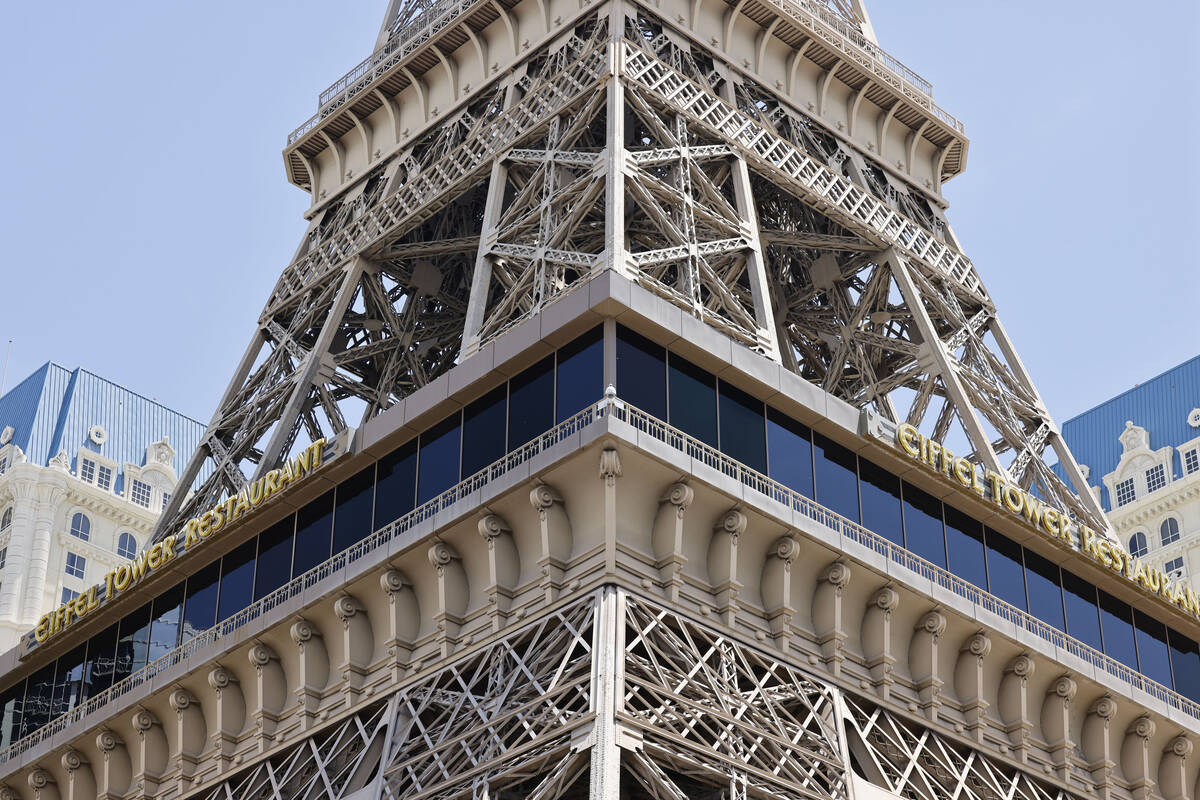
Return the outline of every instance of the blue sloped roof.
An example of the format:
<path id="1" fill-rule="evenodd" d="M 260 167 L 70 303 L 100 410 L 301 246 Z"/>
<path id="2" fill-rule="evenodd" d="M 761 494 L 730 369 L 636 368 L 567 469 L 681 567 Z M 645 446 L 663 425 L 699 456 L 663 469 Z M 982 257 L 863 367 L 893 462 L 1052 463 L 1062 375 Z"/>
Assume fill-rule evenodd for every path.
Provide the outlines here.
<path id="1" fill-rule="evenodd" d="M 1118 438 L 1129 420 L 1148 431 L 1151 448 L 1156 450 L 1168 445 L 1175 446 L 1200 436 L 1200 429 L 1191 427 L 1187 422 L 1189 411 L 1200 407 L 1200 356 L 1197 356 L 1065 422 L 1062 426 L 1062 434 L 1078 463 L 1087 465 L 1090 470 L 1089 484 L 1102 486 L 1102 478 L 1116 468 L 1123 450 Z M 1176 476 L 1183 474 L 1177 451 L 1174 457 L 1173 471 Z M 1112 508 L 1104 489 L 1104 507 Z"/>
<path id="2" fill-rule="evenodd" d="M 173 466 L 177 474 L 181 473 L 205 430 L 206 425 L 146 397 L 80 368 L 73 371 L 49 361 L 0 398 L 0 427 L 13 426 L 13 443 L 22 449 L 29 461 L 44 466 L 62 450 L 70 457 L 74 469 L 77 450 L 81 447 L 97 452 L 117 462 L 119 471 L 125 462 L 143 465 L 147 446 L 166 437 L 176 452 Z M 88 432 L 93 425 L 101 425 L 108 434 L 108 441 L 101 447 L 89 441 Z"/>

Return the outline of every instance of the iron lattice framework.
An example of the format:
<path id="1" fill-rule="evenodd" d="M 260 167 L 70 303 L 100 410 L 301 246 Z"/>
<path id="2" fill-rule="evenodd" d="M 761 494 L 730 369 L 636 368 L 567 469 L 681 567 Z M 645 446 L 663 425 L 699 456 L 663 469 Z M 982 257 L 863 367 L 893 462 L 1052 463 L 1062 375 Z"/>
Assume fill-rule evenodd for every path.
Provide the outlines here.
<path id="1" fill-rule="evenodd" d="M 305 438 L 329 437 L 372 417 L 603 270 L 613 270 L 857 407 L 872 409 L 889 421 L 913 423 L 932 438 L 965 437 L 974 459 L 1105 531 L 1104 517 L 1004 331 L 990 297 L 930 195 L 900 179 L 784 99 L 634 4 L 611 3 L 583 15 L 548 46 L 528 52 L 516 67 L 471 92 L 468 100 L 320 210 L 266 303 L 250 344 L 182 481 L 194 491 L 176 493 L 160 522 L 158 537 L 275 467 Z M 394 39 L 439 7 L 394 3 L 381 37 Z M 1073 486 L 1063 482 L 1045 462 L 1052 449 Z M 861 3 L 837 3 L 841 13 L 852 13 Z"/>
<path id="2" fill-rule="evenodd" d="M 1071 795 L 841 690 L 752 647 L 640 597 L 608 587 L 577 599 L 464 657 L 419 676 L 377 702 L 329 724 L 304 741 L 236 772 L 201 795 L 205 800 L 393 798 L 650 798 L 668 800 L 702 797 L 832 800 L 849 797 L 852 773 L 903 796 L 924 800 L 958 797 L 967 800 L 1070 800 Z"/>

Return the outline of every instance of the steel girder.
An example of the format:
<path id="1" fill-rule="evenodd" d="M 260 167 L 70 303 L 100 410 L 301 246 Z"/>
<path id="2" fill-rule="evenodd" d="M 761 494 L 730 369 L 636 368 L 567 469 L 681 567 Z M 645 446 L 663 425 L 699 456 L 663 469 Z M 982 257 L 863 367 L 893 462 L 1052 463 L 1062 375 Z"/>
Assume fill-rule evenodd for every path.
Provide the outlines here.
<path id="1" fill-rule="evenodd" d="M 718 629 L 613 586 L 579 597 L 466 655 L 418 674 L 394 691 L 197 793 L 202 800 L 433 798 L 653 798 L 659 800 L 707 797 L 837 800 L 851 796 L 852 774 L 902 796 L 930 800 L 1071 800 L 1071 794 L 790 665 L 781 654 L 742 643 Z"/>
<path id="2" fill-rule="evenodd" d="M 693 42 L 633 3 L 598 9 L 488 86 L 400 153 L 384 161 L 316 215 L 296 255 L 272 291 L 249 346 L 181 483 L 158 525 L 157 538 L 277 465 L 303 438 L 330 437 L 381 412 L 486 343 L 609 268 L 856 406 L 873 409 L 888 420 L 911 422 L 932 438 L 960 437 L 976 459 L 1102 531 L 1105 519 L 1002 326 L 973 264 L 961 253 L 939 207 L 920 191 L 769 89 L 738 73 L 715 51 Z M 1072 482 L 1066 484 L 1045 463 L 1051 448 Z M 407 19 L 410 6 L 389 12 Z"/>

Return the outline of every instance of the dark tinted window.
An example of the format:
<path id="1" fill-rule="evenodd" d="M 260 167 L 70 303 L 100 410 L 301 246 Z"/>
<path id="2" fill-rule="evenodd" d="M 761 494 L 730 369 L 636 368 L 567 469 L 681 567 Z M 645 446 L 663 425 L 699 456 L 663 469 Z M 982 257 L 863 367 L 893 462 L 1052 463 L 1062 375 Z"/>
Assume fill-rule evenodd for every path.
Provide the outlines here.
<path id="1" fill-rule="evenodd" d="M 191 574 L 187 579 L 185 593 L 182 641 L 188 641 L 214 625 L 216 621 L 217 600 L 220 574 L 220 560 L 217 560 Z"/>
<path id="2" fill-rule="evenodd" d="M 512 378 L 510 384 L 508 444 L 507 449 L 511 451 L 536 438 L 553 426 L 554 413 L 554 356 L 551 355 Z"/>
<path id="3" fill-rule="evenodd" d="M 336 509 L 334 519 L 334 537 L 333 552 L 338 553 L 365 538 L 373 531 L 372 516 L 374 501 L 375 467 L 371 465 L 340 483 L 336 490 Z"/>
<path id="4" fill-rule="evenodd" d="M 772 479 L 809 498 L 813 497 L 813 473 L 811 431 L 808 427 L 791 419 L 773 408 L 768 408 L 767 423 L 769 474 Z"/>
<path id="5" fill-rule="evenodd" d="M 55 684 L 51 710 L 51 719 L 56 718 L 67 712 L 80 702 L 86 647 L 86 642 L 63 655 L 57 662 Z"/>
<path id="6" fill-rule="evenodd" d="M 556 420 L 561 422 L 586 407 L 599 401 L 603 395 L 603 331 L 600 325 L 558 350 Z"/>
<path id="7" fill-rule="evenodd" d="M 856 457 L 853 452 L 818 433 L 813 432 L 816 498 L 817 502 L 855 522 L 860 522 L 856 466 Z"/>
<path id="8" fill-rule="evenodd" d="M 1103 651 L 1098 605 L 1095 585 L 1071 573 L 1063 571 L 1064 603 L 1066 615 L 1067 632 L 1073 637 L 1098 650 Z"/>
<path id="9" fill-rule="evenodd" d="M 985 537 L 987 552 L 988 583 L 990 593 L 1022 610 L 1028 610 L 1025 590 L 1021 548 L 1019 544 L 988 528 Z"/>
<path id="10" fill-rule="evenodd" d="M 933 564 L 945 568 L 946 564 L 945 538 L 943 529 L 941 500 L 905 482 L 903 486 L 906 548 Z"/>
<path id="11" fill-rule="evenodd" d="M 112 685 L 115 665 L 115 654 L 119 623 L 117 623 L 93 637 L 89 642 L 83 682 L 83 701 L 106 690 Z"/>
<path id="12" fill-rule="evenodd" d="M 118 682 L 133 673 L 140 670 L 146 666 L 149 641 L 150 615 L 151 611 L 149 602 L 121 620 L 119 631 L 114 682 Z"/>
<path id="13" fill-rule="evenodd" d="M 379 461 L 377 465 L 377 479 L 374 516 L 379 528 L 396 520 L 413 510 L 415 506 L 416 468 L 417 460 L 417 442 L 414 438 Z"/>
<path id="14" fill-rule="evenodd" d="M 735 460 L 762 473 L 767 473 L 767 454 L 764 404 L 747 393 L 721 380 L 719 386 L 719 427 L 720 449 Z"/>
<path id="15" fill-rule="evenodd" d="M 616 348 L 617 376 L 617 393 L 623 400 L 661 420 L 667 420 L 666 383 L 666 353 L 665 348 L 618 324 Z"/>
<path id="16" fill-rule="evenodd" d="M 184 596 L 184 584 L 180 583 L 158 596 L 153 602 L 152 620 L 148 660 L 152 663 L 178 646 L 181 613 Z"/>
<path id="17" fill-rule="evenodd" d="M 860 488 L 862 512 L 862 523 L 864 527 L 902 546 L 904 545 L 901 511 L 901 482 L 896 476 L 871 462 L 860 459 L 859 466 L 861 481 Z"/>
<path id="18" fill-rule="evenodd" d="M 0 695 L 0 749 L 6 748 L 21 737 L 21 716 L 24 697 L 25 682 L 23 679 Z"/>
<path id="19" fill-rule="evenodd" d="M 23 717 L 22 722 L 22 736 L 27 735 L 50 721 L 50 716 L 54 685 L 54 677 L 56 664 L 52 662 L 29 677 L 26 686 Z"/>
<path id="20" fill-rule="evenodd" d="M 290 580 L 294 535 L 295 515 L 289 515 L 264 531 L 259 537 L 257 560 L 255 571 L 254 600 L 261 599 L 285 584 Z"/>
<path id="21" fill-rule="evenodd" d="M 223 621 L 250 605 L 253 590 L 254 565 L 256 553 L 257 540 L 250 540 L 222 557 L 222 566 L 218 604 L 218 622 Z"/>
<path id="22" fill-rule="evenodd" d="M 1130 606 L 1100 589 L 1099 593 L 1104 651 L 1108 656 L 1137 671 L 1138 666 Z"/>
<path id="23" fill-rule="evenodd" d="M 669 358 L 668 368 L 669 388 L 669 423 L 679 429 L 704 443 L 714 447 L 718 446 L 716 388 L 715 376 L 673 354 Z"/>
<path id="24" fill-rule="evenodd" d="M 420 506 L 458 483 L 461 436 L 461 414 L 455 413 L 421 434 L 418 462 L 418 488 L 417 502 Z"/>
<path id="25" fill-rule="evenodd" d="M 1060 572 L 1057 565 L 1036 553 L 1025 549 L 1026 582 L 1030 612 L 1036 617 L 1060 630 L 1066 630 L 1064 621 L 1063 600 Z"/>
<path id="26" fill-rule="evenodd" d="M 987 577 L 982 524 L 950 505 L 944 506 L 948 569 L 951 573 L 986 591 L 987 587 Z"/>
<path id="27" fill-rule="evenodd" d="M 292 573 L 293 578 L 303 574 L 327 560 L 331 556 L 334 491 L 330 491 L 298 510 Z"/>
<path id="28" fill-rule="evenodd" d="M 465 479 L 503 457 L 505 453 L 507 408 L 507 385 L 503 384 L 467 406 L 464 411 L 461 478 Z"/>
<path id="29" fill-rule="evenodd" d="M 1200 698 L 1200 645 L 1173 630 L 1169 630 L 1170 651 L 1175 691 L 1194 700 Z"/>
<path id="30" fill-rule="evenodd" d="M 1168 687 L 1172 686 L 1172 680 L 1167 640 L 1167 632 L 1164 624 L 1135 609 L 1134 614 L 1135 628 L 1140 670 L 1144 675 Z"/>

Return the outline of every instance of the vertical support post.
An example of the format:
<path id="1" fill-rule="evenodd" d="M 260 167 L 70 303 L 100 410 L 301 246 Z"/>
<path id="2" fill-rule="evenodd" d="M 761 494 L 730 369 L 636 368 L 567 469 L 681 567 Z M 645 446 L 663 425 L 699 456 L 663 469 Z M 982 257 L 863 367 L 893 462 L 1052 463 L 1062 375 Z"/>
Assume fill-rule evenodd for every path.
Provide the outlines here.
<path id="1" fill-rule="evenodd" d="M 884 259 L 892 266 L 892 275 L 908 306 L 923 342 L 933 362 L 933 367 L 940 375 L 950 398 L 957 408 L 958 415 L 977 453 L 986 467 L 1007 478 L 1008 473 L 999 460 L 959 377 L 955 366 L 927 312 L 903 256 L 893 247 L 884 252 Z"/>
<path id="2" fill-rule="evenodd" d="M 491 281 L 492 267 L 489 255 L 497 237 L 497 228 L 507 177 L 507 169 L 503 162 L 503 156 L 498 156 L 493 162 L 484 209 L 484 214 L 466 313 L 461 351 L 464 359 L 478 352 Z"/>
<path id="3" fill-rule="evenodd" d="M 620 80 L 623 67 L 622 47 L 625 7 L 623 2 L 613 0 L 610 8 L 609 27 L 609 64 L 610 76 L 607 89 L 607 126 L 606 137 L 607 149 L 603 162 L 606 175 L 605 204 L 605 244 L 603 262 L 623 276 L 629 277 L 626 256 L 624 219 L 625 213 L 624 168 L 626 158 L 624 88 Z"/>
<path id="4" fill-rule="evenodd" d="M 617 742 L 616 714 L 621 693 L 622 667 L 620 656 L 624 651 L 624 608 L 623 597 L 614 586 L 604 586 L 597 606 L 593 650 L 592 700 L 596 716 L 592 747 L 589 797 L 593 800 L 617 800 L 620 796 L 620 754 Z"/>
<path id="5" fill-rule="evenodd" d="M 736 207 L 741 218 L 743 233 L 749 243 L 746 253 L 746 269 L 750 283 L 759 343 L 768 357 L 777 362 L 782 360 L 777 329 L 770 297 L 765 261 L 759 236 L 759 227 L 748 167 L 744 159 L 739 155 L 733 157 L 731 172 Z M 736 106 L 733 82 L 725 79 L 718 92 L 723 100 Z"/>

